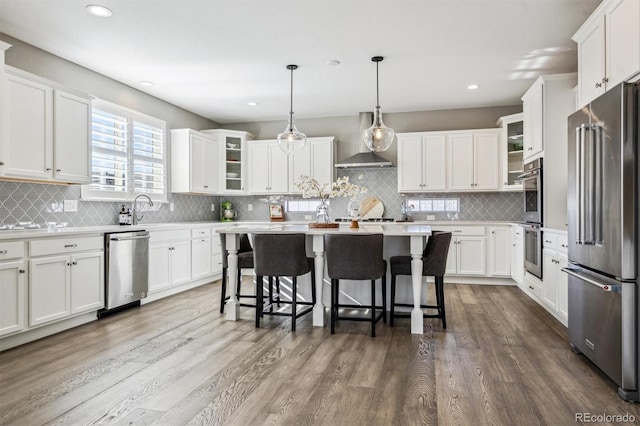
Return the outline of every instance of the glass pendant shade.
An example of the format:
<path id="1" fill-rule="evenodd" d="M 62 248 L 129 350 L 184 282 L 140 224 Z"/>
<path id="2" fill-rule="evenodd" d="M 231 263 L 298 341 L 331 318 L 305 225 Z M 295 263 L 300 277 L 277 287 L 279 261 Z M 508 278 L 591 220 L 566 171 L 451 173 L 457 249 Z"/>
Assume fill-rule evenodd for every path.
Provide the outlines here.
<path id="1" fill-rule="evenodd" d="M 383 56 L 375 56 L 370 59 L 376 63 L 376 101 L 377 101 L 374 113 L 373 123 L 371 127 L 363 131 L 362 135 L 364 143 L 371 151 L 376 152 L 386 151 L 391 145 L 395 136 L 395 131 L 387 126 L 383 123 L 381 109 L 379 103 L 379 90 L 378 67 L 379 62 L 383 60 Z"/>
<path id="2" fill-rule="evenodd" d="M 388 150 L 392 143 L 395 136 L 395 131 L 384 124 L 382 120 L 382 116 L 379 105 L 375 109 L 373 123 L 371 127 L 363 131 L 363 139 L 366 146 L 372 151 L 379 152 Z"/>
<path id="3" fill-rule="evenodd" d="M 294 123 L 293 116 L 293 71 L 297 69 L 297 65 L 287 65 L 287 69 L 291 71 L 290 109 L 287 127 L 284 132 L 277 135 L 277 141 L 281 150 L 287 155 L 301 151 L 304 147 L 306 143 L 306 135 L 297 130 Z"/>
<path id="4" fill-rule="evenodd" d="M 290 114 L 287 127 L 284 132 L 277 135 L 277 141 L 281 150 L 288 155 L 293 153 L 300 152 L 304 147 L 306 143 L 306 135 L 300 132 L 296 127 L 293 120 L 293 113 Z"/>

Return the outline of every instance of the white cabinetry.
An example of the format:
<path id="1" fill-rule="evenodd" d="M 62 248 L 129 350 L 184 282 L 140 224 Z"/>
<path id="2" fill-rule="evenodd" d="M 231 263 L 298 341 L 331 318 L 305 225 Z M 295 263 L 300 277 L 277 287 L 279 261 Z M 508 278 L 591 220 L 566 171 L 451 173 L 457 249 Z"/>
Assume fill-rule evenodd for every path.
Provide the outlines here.
<path id="1" fill-rule="evenodd" d="M 482 130 L 452 132 L 447 135 L 447 146 L 448 150 L 447 161 L 448 178 L 450 190 L 479 190 L 483 191 L 490 190 L 497 190 L 499 186 L 499 137 L 500 131 L 496 129 Z"/>
<path id="2" fill-rule="evenodd" d="M 524 133 L 523 130 L 523 114 L 519 113 L 500 118 L 497 124 L 502 127 L 500 141 L 501 184 L 501 189 L 509 191 L 516 190 L 522 190 L 522 182 L 519 177 L 523 172 Z"/>
<path id="3" fill-rule="evenodd" d="M 640 71 L 640 0 L 604 0 L 572 38 L 578 45 L 578 104 L 582 107 L 610 88 L 637 75 Z"/>
<path id="4" fill-rule="evenodd" d="M 485 227 L 481 226 L 438 226 L 437 230 L 453 233 L 447 260 L 446 275 L 459 275 L 482 276 L 486 276 L 486 246 Z"/>
<path id="5" fill-rule="evenodd" d="M 104 307 L 103 239 L 99 236 L 93 237 L 75 237 L 29 241 L 29 326 L 35 326 Z"/>
<path id="6" fill-rule="evenodd" d="M 194 280 L 211 275 L 211 269 L 212 259 L 211 252 L 212 248 L 211 243 L 211 227 L 203 227 L 201 228 L 195 228 L 191 230 L 191 279 Z"/>
<path id="7" fill-rule="evenodd" d="M 443 191 L 447 189 L 446 182 L 446 133 L 430 132 L 428 133 L 409 133 L 397 135 L 398 147 L 397 167 L 398 173 L 398 192 L 406 192 Z"/>
<path id="8" fill-rule="evenodd" d="M 490 263 L 490 276 L 502 276 L 509 277 L 511 274 L 510 243 L 511 245 L 511 228 L 507 226 L 494 227 L 488 227 L 489 233 L 489 241 L 490 253 L 489 257 Z"/>
<path id="9" fill-rule="evenodd" d="M 161 231 L 150 231 L 149 256 L 149 294 L 166 288 L 185 283 L 191 280 L 191 232 L 189 229 Z"/>
<path id="10" fill-rule="evenodd" d="M 543 141 L 543 79 L 538 79 L 529 89 L 522 98 L 523 104 L 523 129 L 524 133 L 523 148 L 523 157 L 525 161 L 540 156 L 544 148 Z"/>
<path id="11" fill-rule="evenodd" d="M 568 304 L 568 281 L 566 273 L 562 272 L 561 269 L 567 266 L 567 233 L 548 230 L 543 231 L 543 267 L 542 300 L 543 304 L 547 310 L 555 316 L 566 326 L 568 318 L 567 316 Z"/>
<path id="12" fill-rule="evenodd" d="M 202 132 L 215 138 L 219 142 L 218 151 L 219 162 L 215 164 L 218 171 L 219 193 L 228 194 L 245 194 L 247 186 L 247 167 L 246 142 L 251 140 L 255 137 L 250 133 L 243 131 L 220 129 L 202 130 Z"/>
<path id="13" fill-rule="evenodd" d="M 2 134 L 0 150 L 0 172 L 4 177 L 20 179 L 72 183 L 90 183 L 90 144 L 91 102 L 88 96 L 59 88 L 53 83 L 12 68 L 4 77 L 5 112 L 2 115 Z"/>
<path id="14" fill-rule="evenodd" d="M 309 176 L 317 180 L 321 184 L 334 182 L 335 170 L 334 166 L 335 160 L 335 137 L 317 137 L 308 139 L 302 151 L 289 156 L 289 160 L 288 164 L 289 170 L 289 179 L 288 188 L 290 193 L 301 193 L 302 191 L 296 188 L 295 184 L 299 179 L 301 175 Z"/>
<path id="15" fill-rule="evenodd" d="M 266 194 L 270 193 L 279 194 L 283 194 L 289 191 L 288 182 L 289 184 L 288 163 L 287 155 L 280 148 L 278 144 L 274 139 L 269 141 L 251 141 L 247 143 L 248 161 L 249 168 L 248 173 L 249 180 L 248 191 L 251 194 Z"/>
<path id="16" fill-rule="evenodd" d="M 212 274 L 216 275 L 222 272 L 223 264 L 222 254 L 223 252 L 221 245 L 220 234 L 213 232 L 216 228 L 212 228 L 212 235 L 211 239 L 212 245 L 211 251 L 212 255 Z"/>
<path id="17" fill-rule="evenodd" d="M 25 277 L 24 244 L 21 240 L 20 242 L 0 242 L 0 336 L 6 335 L 25 329 L 25 310 L 26 304 Z"/>
<path id="18" fill-rule="evenodd" d="M 219 155 L 218 143 L 213 137 L 190 129 L 171 129 L 171 172 L 172 192 L 185 193 L 216 194 L 218 191 Z"/>
<path id="19" fill-rule="evenodd" d="M 517 283 L 520 288 L 524 287 L 524 256 L 523 235 L 523 231 L 521 225 L 512 225 L 511 234 L 511 278 Z"/>

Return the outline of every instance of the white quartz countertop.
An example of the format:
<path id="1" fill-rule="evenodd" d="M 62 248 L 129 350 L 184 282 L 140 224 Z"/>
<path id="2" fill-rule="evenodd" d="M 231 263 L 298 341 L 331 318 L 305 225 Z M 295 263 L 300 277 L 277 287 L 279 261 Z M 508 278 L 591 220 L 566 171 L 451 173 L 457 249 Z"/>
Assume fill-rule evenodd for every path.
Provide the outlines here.
<path id="1" fill-rule="evenodd" d="M 49 228 L 16 230 L 0 231 L 0 240 L 6 240 L 30 238 L 55 237 L 62 237 L 74 235 L 93 234 L 98 234 L 144 230 L 152 231 L 157 230 L 168 230 L 190 228 L 201 226 L 231 227 L 240 226 L 244 227 L 251 226 L 262 228 L 266 226 L 299 225 L 307 225 L 310 221 L 287 221 L 283 223 L 279 223 L 264 221 L 217 222 L 191 222 L 169 223 L 143 223 L 133 226 L 107 225 L 79 227 Z M 391 227 L 398 227 L 427 225 L 436 230 L 438 226 L 500 226 L 509 225 L 513 222 L 485 221 L 415 221 L 411 222 L 361 223 L 362 227 L 383 226 L 391 233 Z M 348 228 L 350 223 L 343 223 L 340 228 Z"/>

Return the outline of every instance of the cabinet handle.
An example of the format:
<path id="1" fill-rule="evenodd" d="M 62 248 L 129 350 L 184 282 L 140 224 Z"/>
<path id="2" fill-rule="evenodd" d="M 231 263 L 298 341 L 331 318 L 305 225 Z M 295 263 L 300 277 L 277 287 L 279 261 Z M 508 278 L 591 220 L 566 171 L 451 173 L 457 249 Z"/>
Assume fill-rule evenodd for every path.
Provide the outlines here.
<path id="1" fill-rule="evenodd" d="M 530 285 L 529 284 L 529 288 L 532 290 L 534 290 L 534 287 Z"/>
<path id="2" fill-rule="evenodd" d="M 506 182 L 502 183 L 505 185 L 508 185 L 508 183 Z"/>
<path id="3" fill-rule="evenodd" d="M 0 254 L 6 254 L 9 252 L 6 250 L 0 250 Z"/>
<path id="4" fill-rule="evenodd" d="M 596 88 L 600 88 L 602 85 L 602 83 L 598 82 L 596 82 L 595 85 Z"/>
<path id="5" fill-rule="evenodd" d="M 65 247 L 63 248 L 76 248 L 77 246 L 77 244 L 68 244 L 63 246 Z"/>
<path id="6" fill-rule="evenodd" d="M 69 262 L 67 262 L 67 266 L 71 266 L 71 263 Z"/>
<path id="7" fill-rule="evenodd" d="M 608 83 L 609 82 L 609 78 L 608 77 L 604 77 L 602 80 L 603 85 L 604 83 Z"/>
<path id="8" fill-rule="evenodd" d="M 73 265 L 77 265 L 77 261 L 73 261 L 72 264 Z"/>
<path id="9" fill-rule="evenodd" d="M 461 233 L 463 231 L 461 230 L 453 230 L 453 232 L 457 233 Z"/>
<path id="10" fill-rule="evenodd" d="M 569 246 L 566 244 L 562 244 L 561 247 L 566 248 Z"/>
<path id="11" fill-rule="evenodd" d="M 207 187 L 208 189 L 208 185 L 204 185 L 205 190 Z"/>
<path id="12" fill-rule="evenodd" d="M 22 274 L 23 273 L 25 273 L 25 270 L 23 269 L 19 269 L 18 272 Z"/>
<path id="13" fill-rule="evenodd" d="M 515 245 L 517 244 L 512 244 L 513 247 L 517 246 Z"/>
<path id="14" fill-rule="evenodd" d="M 53 169 L 51 168 L 46 168 L 45 171 L 50 171 Z"/>
<path id="15" fill-rule="evenodd" d="M 60 172 L 63 170 L 59 169 L 56 169 L 56 172 Z"/>
<path id="16" fill-rule="evenodd" d="M 1 161 L 0 162 L 0 166 L 4 166 L 5 163 Z"/>
<path id="17" fill-rule="evenodd" d="M 528 147 L 528 150 L 533 150 L 533 147 Z"/>

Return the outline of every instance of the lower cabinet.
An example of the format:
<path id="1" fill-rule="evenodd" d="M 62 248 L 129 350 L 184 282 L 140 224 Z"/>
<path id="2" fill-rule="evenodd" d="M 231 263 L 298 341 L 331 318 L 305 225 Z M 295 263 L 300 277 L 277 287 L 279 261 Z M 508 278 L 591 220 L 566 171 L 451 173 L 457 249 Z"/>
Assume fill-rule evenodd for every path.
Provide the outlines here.
<path id="1" fill-rule="evenodd" d="M 195 239 L 191 241 L 191 278 L 193 280 L 207 276 L 211 274 L 211 265 L 212 261 L 211 252 L 211 238 L 201 238 L 199 239 Z"/>
<path id="2" fill-rule="evenodd" d="M 511 234 L 511 277 L 520 287 L 524 286 L 524 254 L 523 231 L 521 226 L 517 225 L 512 225 Z"/>
<path id="3" fill-rule="evenodd" d="M 222 254 L 223 252 L 221 245 L 220 234 L 212 232 L 212 236 L 211 241 L 212 245 L 211 252 L 212 256 L 211 259 L 212 265 L 212 269 L 211 271 L 213 275 L 218 274 L 222 272 L 223 264 Z"/>
<path id="4" fill-rule="evenodd" d="M 510 247 L 511 235 L 511 227 L 502 226 L 502 227 L 489 227 L 490 267 L 490 276 L 498 276 L 511 277 L 511 260 L 510 255 L 511 251 Z"/>
<path id="5" fill-rule="evenodd" d="M 26 295 L 25 288 L 25 263 L 23 259 L 0 262 L 0 336 L 19 331 L 25 328 L 25 299 Z"/>
<path id="6" fill-rule="evenodd" d="M 486 231 L 484 226 L 434 226 L 433 229 L 439 231 L 452 232 L 452 238 L 447 258 L 446 275 L 460 275 L 485 276 L 487 271 L 486 264 Z"/>
<path id="7" fill-rule="evenodd" d="M 149 248 L 149 293 L 180 284 L 185 283 L 191 280 L 191 247 L 190 240 L 184 240 L 182 241 L 173 241 L 157 243 L 150 243 Z"/>

